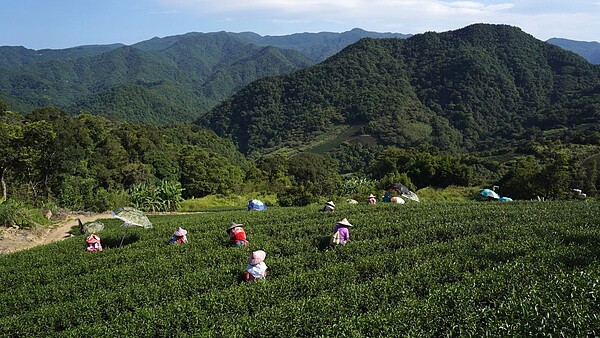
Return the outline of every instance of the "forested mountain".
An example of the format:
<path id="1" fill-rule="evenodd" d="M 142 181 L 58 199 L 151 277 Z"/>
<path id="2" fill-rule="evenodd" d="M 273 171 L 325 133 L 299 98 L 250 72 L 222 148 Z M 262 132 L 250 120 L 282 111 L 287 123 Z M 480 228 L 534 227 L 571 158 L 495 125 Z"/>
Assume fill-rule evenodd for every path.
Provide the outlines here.
<path id="1" fill-rule="evenodd" d="M 124 46 L 123 44 L 112 44 L 108 45 L 87 45 L 64 49 L 50 49 L 34 50 L 19 46 L 0 46 L 0 68 L 5 68 L 23 65 L 46 62 L 54 60 L 60 60 L 69 59 L 73 60 L 84 57 L 93 56 L 105 53 Z"/>
<path id="2" fill-rule="evenodd" d="M 45 49 L 36 51 L 22 47 L 0 47 L 0 99 L 9 103 L 12 110 L 27 111 L 41 107 L 57 107 L 74 113 L 88 111 L 133 122 L 166 123 L 192 121 L 222 100 L 247 84 L 262 77 L 287 73 L 306 67 L 324 59 L 363 37 L 406 37 L 401 34 L 368 32 L 358 29 L 342 33 L 306 33 L 283 36 L 263 36 L 253 33 L 230 33 L 226 32 L 204 33 L 190 33 L 162 38 L 158 37 L 127 46 L 121 44 L 81 46 L 72 48 L 56 50 Z"/>
<path id="3" fill-rule="evenodd" d="M 0 98 L 9 103 L 12 110 L 26 111 L 39 107 L 48 106 L 62 108 L 74 113 L 84 109 L 96 114 L 105 114 L 126 120 L 157 123 L 190 121 L 234 91 L 259 78 L 293 71 L 313 64 L 311 60 L 297 51 L 253 45 L 242 41 L 225 33 L 187 35 L 164 49 L 148 51 L 129 46 L 125 46 L 97 55 L 75 59 L 57 58 L 49 61 L 24 64 L 18 67 L 0 68 Z"/>
<path id="4" fill-rule="evenodd" d="M 297 50 L 310 57 L 316 62 L 320 62 L 335 54 L 347 46 L 354 43 L 363 38 L 369 37 L 372 38 L 407 38 L 411 36 L 410 34 L 391 33 L 380 33 L 367 31 L 357 28 L 355 28 L 350 31 L 339 33 L 324 32 L 316 33 L 298 33 L 289 35 L 277 36 L 263 36 L 253 33 L 238 33 L 237 36 L 246 41 L 259 45 L 270 45 L 282 48 Z"/>
<path id="5" fill-rule="evenodd" d="M 244 88 L 199 119 L 197 123 L 216 131 L 219 135 L 232 138 L 243 153 L 263 153 L 285 147 L 298 148 L 350 126 L 358 126 L 359 133 L 368 133 L 381 144 L 407 146 L 429 143 L 447 150 L 470 150 L 491 148 L 518 138 L 534 139 L 547 130 L 555 130 L 556 138 L 583 132 L 579 137 L 598 131 L 600 112 L 600 67 L 589 64 L 582 57 L 537 39 L 515 27 L 504 25 L 475 24 L 455 31 L 419 34 L 407 39 L 363 39 L 323 62 L 292 74 L 262 79 Z"/>
<path id="6" fill-rule="evenodd" d="M 576 53 L 580 55 L 593 64 L 600 64 L 600 43 L 593 41 L 595 42 L 578 41 L 560 38 L 550 38 L 547 42 L 561 47 L 565 49 Z"/>

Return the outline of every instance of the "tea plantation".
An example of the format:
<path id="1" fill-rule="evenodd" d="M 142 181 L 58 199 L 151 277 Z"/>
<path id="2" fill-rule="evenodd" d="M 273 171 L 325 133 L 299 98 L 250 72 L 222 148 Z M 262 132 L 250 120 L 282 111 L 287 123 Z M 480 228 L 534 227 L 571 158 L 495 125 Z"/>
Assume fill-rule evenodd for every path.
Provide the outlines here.
<path id="1" fill-rule="evenodd" d="M 225 211 L 173 216 L 150 216 L 155 229 L 121 228 L 118 219 L 104 220 L 107 229 L 101 234 L 105 251 L 91 254 L 84 251 L 84 237 L 80 235 L 60 242 L 0 257 L 0 337 L 157 337 L 162 336 L 193 337 L 349 337 L 542 336 L 591 337 L 600 335 L 600 204 L 593 202 L 449 203 L 340 205 L 334 214 L 323 214 L 318 207 L 290 208 L 271 208 L 263 212 Z M 267 282 L 247 283 L 240 281 L 250 252 L 259 249 L 267 251 L 268 278 Z M 346 217 L 353 225 L 349 245 L 333 248 L 328 246 L 330 232 L 335 222 Z M 225 230 L 231 221 L 244 223 L 250 244 L 248 250 L 229 247 Z M 167 241 L 178 225 L 189 230 L 187 246 L 168 246 Z M 118 247 L 124 233 L 123 245 Z"/>

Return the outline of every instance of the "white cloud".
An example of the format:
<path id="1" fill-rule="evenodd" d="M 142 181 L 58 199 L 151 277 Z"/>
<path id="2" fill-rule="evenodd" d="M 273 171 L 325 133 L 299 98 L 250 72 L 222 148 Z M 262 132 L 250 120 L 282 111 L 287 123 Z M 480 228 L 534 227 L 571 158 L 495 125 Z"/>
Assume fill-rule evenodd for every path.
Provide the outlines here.
<path id="1" fill-rule="evenodd" d="M 589 40 L 600 40 L 600 23 L 596 22 L 600 12 L 599 1 L 571 0 L 567 3 L 561 0 L 549 0 L 542 2 L 535 0 L 459 0 L 455 1 L 433 0 L 257 0 L 250 1 L 228 0 L 155 0 L 163 5 L 166 10 L 176 10 L 211 20 L 226 20 L 234 26 L 264 34 L 282 34 L 305 31 L 341 31 L 356 27 L 376 31 L 390 31 L 404 33 L 418 33 L 426 31 L 443 31 L 457 29 L 473 23 L 494 23 L 514 25 L 535 36 L 543 39 L 554 36 L 570 36 L 574 39 L 585 36 Z M 217 30 L 229 28 L 222 27 Z"/>

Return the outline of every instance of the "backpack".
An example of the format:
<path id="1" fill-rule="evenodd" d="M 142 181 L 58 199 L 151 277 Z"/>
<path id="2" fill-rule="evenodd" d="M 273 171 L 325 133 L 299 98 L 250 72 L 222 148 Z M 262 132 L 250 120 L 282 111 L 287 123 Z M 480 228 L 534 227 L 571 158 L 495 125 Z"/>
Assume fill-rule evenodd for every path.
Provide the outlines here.
<path id="1" fill-rule="evenodd" d="M 340 244 L 341 239 L 340 238 L 340 232 L 338 229 L 332 236 L 329 244 L 336 245 Z"/>

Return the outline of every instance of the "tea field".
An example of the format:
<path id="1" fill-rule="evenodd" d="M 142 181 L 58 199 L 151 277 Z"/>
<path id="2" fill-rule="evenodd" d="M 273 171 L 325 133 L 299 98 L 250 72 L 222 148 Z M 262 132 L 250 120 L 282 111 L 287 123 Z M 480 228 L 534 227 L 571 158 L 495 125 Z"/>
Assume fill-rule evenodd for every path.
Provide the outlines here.
<path id="1" fill-rule="evenodd" d="M 0 256 L 0 337 L 188 337 L 376 337 L 515 336 L 592 337 L 600 335 L 600 204 L 594 202 L 572 202 L 450 203 L 340 205 L 334 214 L 324 214 L 315 206 L 299 208 L 270 208 L 265 212 L 224 211 L 172 216 L 150 216 L 155 229 L 121 228 L 117 219 L 104 220 L 107 229 L 101 233 L 104 252 L 85 253 L 83 235 L 45 246 Z M 240 281 L 250 252 L 259 249 L 267 251 L 268 278 L 267 282 L 245 283 Z M 344 217 L 354 224 L 349 245 L 333 248 L 328 246 L 331 227 Z M 229 248 L 225 230 L 232 221 L 243 223 L 251 243 L 248 249 Z M 189 230 L 187 246 L 168 246 L 167 241 L 178 225 Z M 125 233 L 123 245 L 118 244 Z"/>

